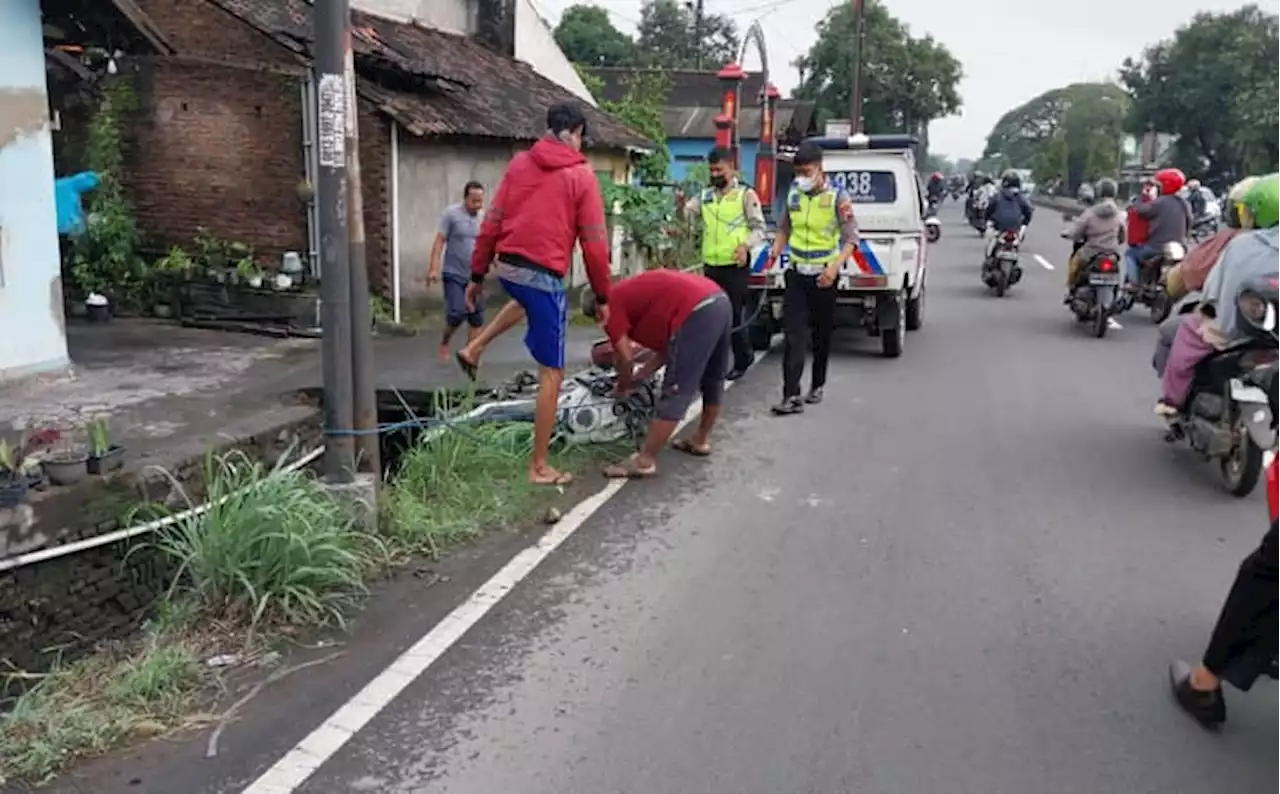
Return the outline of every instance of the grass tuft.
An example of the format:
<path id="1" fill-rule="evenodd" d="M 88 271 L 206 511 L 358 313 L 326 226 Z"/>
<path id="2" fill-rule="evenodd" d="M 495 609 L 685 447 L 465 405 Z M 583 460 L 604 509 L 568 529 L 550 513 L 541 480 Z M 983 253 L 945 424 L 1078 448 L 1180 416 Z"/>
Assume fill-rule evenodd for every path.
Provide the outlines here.
<path id="1" fill-rule="evenodd" d="M 381 542 L 359 529 L 347 508 L 332 497 L 308 471 L 285 471 L 284 461 L 271 468 L 239 451 L 207 458 L 205 477 L 209 509 L 163 528 L 149 544 L 174 559 L 178 567 L 173 587 L 210 614 L 235 619 L 253 626 L 264 619 L 298 625 L 344 625 L 346 613 L 366 591 L 364 578 L 386 554 Z"/>

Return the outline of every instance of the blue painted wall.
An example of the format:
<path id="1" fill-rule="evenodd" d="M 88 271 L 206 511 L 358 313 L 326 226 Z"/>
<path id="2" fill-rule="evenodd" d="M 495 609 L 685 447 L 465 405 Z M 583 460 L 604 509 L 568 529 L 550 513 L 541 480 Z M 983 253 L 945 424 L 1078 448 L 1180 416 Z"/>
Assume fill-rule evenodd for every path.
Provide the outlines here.
<path id="1" fill-rule="evenodd" d="M 669 139 L 667 143 L 671 156 L 671 161 L 669 178 L 673 181 L 680 181 L 684 179 L 690 165 L 705 162 L 706 155 L 714 145 L 714 139 Z M 740 161 L 739 168 L 742 180 L 748 184 L 753 183 L 758 145 L 757 141 L 741 141 L 740 146 Z M 774 219 L 780 217 L 785 201 L 785 186 L 779 185 L 775 192 L 775 200 L 773 206 Z"/>
<path id="2" fill-rule="evenodd" d="M 62 304 L 62 292 L 54 194 L 54 175 L 39 0 L 1 0 L 0 5 L 0 380 L 64 368 L 68 362 Z"/>

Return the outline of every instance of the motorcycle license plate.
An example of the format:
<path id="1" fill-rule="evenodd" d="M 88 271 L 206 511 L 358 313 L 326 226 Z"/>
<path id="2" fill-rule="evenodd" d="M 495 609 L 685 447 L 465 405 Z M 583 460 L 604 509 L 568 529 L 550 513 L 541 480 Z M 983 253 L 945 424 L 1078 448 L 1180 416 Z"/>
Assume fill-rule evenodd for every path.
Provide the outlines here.
<path id="1" fill-rule="evenodd" d="M 1000 251 L 996 253 L 996 258 L 1002 261 L 1017 261 L 1018 257 L 1017 253 L 1012 251 Z"/>
<path id="2" fill-rule="evenodd" d="M 1089 283 L 1092 285 L 1113 286 L 1121 284 L 1121 276 L 1118 274 L 1107 274 L 1091 273 L 1089 277 Z"/>

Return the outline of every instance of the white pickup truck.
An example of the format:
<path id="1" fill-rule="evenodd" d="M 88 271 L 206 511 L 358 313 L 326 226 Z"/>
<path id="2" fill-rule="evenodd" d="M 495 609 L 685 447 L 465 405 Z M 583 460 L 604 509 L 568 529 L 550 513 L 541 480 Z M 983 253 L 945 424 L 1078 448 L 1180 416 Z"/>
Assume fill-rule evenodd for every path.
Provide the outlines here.
<path id="1" fill-rule="evenodd" d="M 837 285 L 837 326 L 859 326 L 880 339 L 883 354 L 888 358 L 902 355 L 907 330 L 918 330 L 924 322 L 927 249 L 925 234 L 925 196 L 916 172 L 914 153 L 919 144 L 915 136 L 858 134 L 845 138 L 814 138 L 824 150 L 823 167 L 829 183 L 844 190 L 853 202 L 860 243 L 852 258 L 841 264 Z M 781 328 L 783 274 L 789 264 L 786 250 L 778 262 L 768 263 L 769 243 L 753 252 L 751 283 L 753 296 L 746 313 L 754 317 L 750 330 L 752 344 L 758 349 L 768 348 L 772 336 Z"/>

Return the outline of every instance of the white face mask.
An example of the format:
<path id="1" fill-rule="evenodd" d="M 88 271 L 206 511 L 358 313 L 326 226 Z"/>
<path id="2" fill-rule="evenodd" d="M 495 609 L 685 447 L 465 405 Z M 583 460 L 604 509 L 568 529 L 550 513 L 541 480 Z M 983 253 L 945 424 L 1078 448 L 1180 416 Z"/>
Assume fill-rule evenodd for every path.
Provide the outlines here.
<path id="1" fill-rule="evenodd" d="M 796 188 L 802 192 L 811 192 L 815 187 L 817 182 L 815 177 L 796 177 L 794 181 Z"/>

